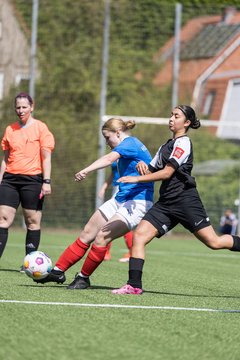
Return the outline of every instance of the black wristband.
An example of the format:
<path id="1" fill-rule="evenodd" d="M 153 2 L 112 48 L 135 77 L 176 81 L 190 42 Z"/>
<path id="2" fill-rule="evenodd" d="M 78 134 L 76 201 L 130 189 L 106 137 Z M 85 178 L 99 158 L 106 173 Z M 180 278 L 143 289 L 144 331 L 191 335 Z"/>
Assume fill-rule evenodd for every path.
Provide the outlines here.
<path id="1" fill-rule="evenodd" d="M 51 179 L 43 179 L 43 183 L 47 184 L 51 184 Z"/>

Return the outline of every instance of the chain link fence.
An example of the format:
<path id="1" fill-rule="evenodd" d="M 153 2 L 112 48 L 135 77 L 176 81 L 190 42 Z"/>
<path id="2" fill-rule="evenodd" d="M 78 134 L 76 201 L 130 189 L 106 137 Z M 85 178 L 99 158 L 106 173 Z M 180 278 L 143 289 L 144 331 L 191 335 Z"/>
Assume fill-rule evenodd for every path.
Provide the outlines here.
<path id="1" fill-rule="evenodd" d="M 60 227 L 71 228 L 82 227 L 94 210 L 96 198 L 96 174 L 91 174 L 87 180 L 81 183 L 74 183 L 74 174 L 97 158 L 99 152 L 98 133 L 101 96 L 103 40 L 105 12 L 105 2 L 101 0 L 39 0 L 37 54 L 37 74 L 35 94 L 36 106 L 34 116 L 47 123 L 55 136 L 56 146 L 53 156 L 52 184 L 53 194 L 45 201 L 42 224 L 46 227 Z M 171 110 L 172 84 L 158 88 L 154 83 L 154 79 L 162 64 L 157 60 L 159 51 L 174 34 L 175 26 L 175 3 L 158 0 L 119 0 L 110 2 L 109 53 L 107 72 L 106 113 L 127 116 L 168 117 Z M 138 136 L 147 146 L 153 156 L 160 144 L 170 138 L 167 126 L 139 124 L 133 132 L 133 136 Z M 231 206 L 238 191 L 238 183 L 234 184 L 227 200 L 220 194 L 209 199 L 204 189 L 204 181 L 200 181 L 200 193 L 203 189 L 203 196 L 206 207 L 213 220 L 214 225 L 218 226 L 218 222 L 224 207 Z M 206 2 L 182 1 L 182 25 L 195 16 L 206 15 L 221 15 L 224 7 L 223 2 L 210 5 Z M 13 0 L 12 5 L 21 27 L 30 44 L 32 1 Z M 0 129 L 2 134 L 6 125 L 14 121 L 13 98 L 18 91 L 28 90 L 28 82 L 23 79 L 17 87 L 12 87 L 9 96 L 3 100 Z M 205 137 L 207 130 L 202 128 L 193 138 Z M 15 225 L 21 224 L 21 210 L 19 209 Z M 185 101 L 191 101 L 189 94 L 185 93 Z M 197 144 L 195 152 L 200 151 L 202 145 Z M 196 160 L 203 161 L 196 153 Z M 156 197 L 159 184 L 156 185 Z M 219 176 L 218 181 L 224 180 Z M 210 154 L 206 154 L 206 161 Z"/>

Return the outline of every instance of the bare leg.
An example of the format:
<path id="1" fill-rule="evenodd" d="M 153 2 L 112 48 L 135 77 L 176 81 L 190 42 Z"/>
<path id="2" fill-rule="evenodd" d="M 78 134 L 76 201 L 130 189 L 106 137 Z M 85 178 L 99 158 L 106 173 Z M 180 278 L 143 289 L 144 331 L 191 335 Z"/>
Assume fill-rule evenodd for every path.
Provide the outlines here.
<path id="1" fill-rule="evenodd" d="M 93 244 L 89 253 L 82 267 L 81 271 L 81 275 L 90 276 L 101 263 L 104 259 L 109 243 L 113 240 L 120 237 L 129 231 L 128 227 L 122 219 L 117 215 L 115 215 L 104 225 L 98 233 Z"/>
<path id="2" fill-rule="evenodd" d="M 208 226 L 194 233 L 195 236 L 208 247 L 214 250 L 225 249 L 232 249 L 233 245 L 233 239 L 232 235 L 224 235 L 218 236 L 214 230 L 212 226 Z"/>
<path id="3" fill-rule="evenodd" d="M 111 241 L 123 235 L 129 231 L 128 227 L 122 219 L 118 215 L 114 215 L 106 224 L 104 224 L 97 234 L 94 242 L 90 250 L 79 274 L 74 280 L 67 288 L 71 290 L 78 289 L 86 289 L 90 286 L 90 282 L 89 277 L 97 268 L 101 264 L 104 259 L 108 246 Z"/>
<path id="4" fill-rule="evenodd" d="M 139 224 L 134 232 L 133 243 L 131 255 L 134 258 L 139 258 L 144 260 L 145 258 L 145 247 L 157 234 L 158 236 L 158 232 L 157 230 L 152 224 L 145 220 L 142 220 Z"/>
<path id="5" fill-rule="evenodd" d="M 4 251 L 8 238 L 8 229 L 12 224 L 14 220 L 16 212 L 16 209 L 12 207 L 3 205 L 1 205 L 0 208 L 0 257 L 1 257 Z"/>

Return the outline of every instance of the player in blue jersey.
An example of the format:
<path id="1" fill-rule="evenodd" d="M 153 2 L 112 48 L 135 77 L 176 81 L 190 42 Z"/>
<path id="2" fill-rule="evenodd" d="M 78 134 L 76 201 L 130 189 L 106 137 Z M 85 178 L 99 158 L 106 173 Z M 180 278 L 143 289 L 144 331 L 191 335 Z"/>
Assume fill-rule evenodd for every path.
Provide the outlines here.
<path id="1" fill-rule="evenodd" d="M 233 235 L 226 235 L 218 236 L 211 225 L 209 218 L 204 208 L 198 193 L 195 180 L 191 175 L 193 164 L 193 152 L 191 140 L 187 135 L 188 128 L 196 129 L 200 127 L 200 122 L 197 118 L 195 112 L 190 106 L 184 105 L 180 105 L 173 109 L 169 122 L 169 127 L 173 134 L 173 138 L 169 140 L 159 148 L 158 152 L 148 166 L 143 163 L 138 163 L 138 169 L 141 176 L 125 176 L 119 179 L 122 185 L 129 184 L 145 184 L 149 181 L 162 181 L 160 189 L 160 196 L 158 201 L 154 204 L 141 221 L 135 230 L 131 257 L 129 263 L 129 278 L 127 284 L 120 288 L 113 290 L 113 294 L 131 294 L 138 295 L 142 294 L 142 274 L 145 256 L 145 247 L 154 237 L 161 237 L 180 223 L 188 230 L 195 235 L 196 238 L 213 250 L 226 249 L 233 251 L 240 251 L 240 237 Z"/>
<path id="2" fill-rule="evenodd" d="M 101 263 L 104 259 L 108 243 L 122 236 L 131 230 L 135 228 L 147 211 L 151 208 L 153 200 L 153 182 L 148 183 L 130 184 L 120 184 L 116 196 L 107 201 L 96 210 L 74 243 L 71 244 L 60 256 L 55 266 L 51 272 L 46 278 L 35 281 L 40 283 L 53 282 L 62 283 L 66 280 L 64 272 L 81 259 L 85 254 L 89 248 L 91 243 L 93 243 L 80 272 L 66 289 L 87 289 L 90 285 L 89 277 Z M 120 176 L 135 176 L 139 175 L 136 166 L 140 161 L 149 164 L 151 160 L 151 156 L 145 145 L 135 137 L 129 135 L 129 130 L 135 127 L 135 122 L 131 120 L 125 122 L 121 119 L 113 118 L 106 121 L 102 128 L 102 133 L 106 140 L 112 151 L 92 163 L 92 164 L 75 174 L 75 181 L 82 181 L 93 171 L 110 166 L 113 162 L 118 161 L 118 170 Z"/>
<path id="3" fill-rule="evenodd" d="M 112 196 L 115 196 L 119 189 L 119 182 L 118 184 L 119 175 L 117 161 L 115 161 L 111 166 L 111 172 L 110 174 L 102 186 L 100 190 L 98 195 L 101 200 L 103 200 L 105 196 L 106 191 L 111 185 L 112 187 Z M 120 262 L 124 263 L 129 261 L 131 248 L 132 248 L 133 235 L 133 231 L 130 231 L 124 235 L 124 237 L 125 243 L 128 249 L 128 252 L 124 254 L 124 256 L 119 259 L 119 263 Z M 104 258 L 105 262 L 111 259 L 111 254 L 110 250 L 111 246 L 111 241 L 108 245 L 108 248 Z"/>

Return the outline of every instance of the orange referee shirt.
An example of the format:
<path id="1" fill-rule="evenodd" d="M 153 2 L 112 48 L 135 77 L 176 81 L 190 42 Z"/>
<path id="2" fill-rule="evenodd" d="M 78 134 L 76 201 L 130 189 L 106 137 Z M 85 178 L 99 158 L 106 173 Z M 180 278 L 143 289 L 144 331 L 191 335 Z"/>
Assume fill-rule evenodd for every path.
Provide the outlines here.
<path id="1" fill-rule="evenodd" d="M 17 122 L 10 125 L 6 128 L 1 144 L 3 151 L 9 150 L 9 155 L 7 165 L 5 171 L 14 174 L 34 175 L 42 173 L 41 149 L 51 152 L 54 148 L 55 144 L 54 138 L 52 134 L 49 130 L 46 124 L 39 120 L 35 120 L 29 127 L 21 128 L 19 123 Z"/>

